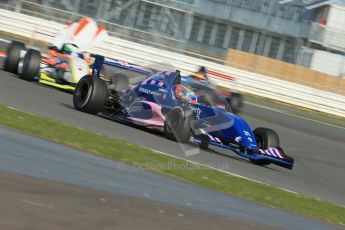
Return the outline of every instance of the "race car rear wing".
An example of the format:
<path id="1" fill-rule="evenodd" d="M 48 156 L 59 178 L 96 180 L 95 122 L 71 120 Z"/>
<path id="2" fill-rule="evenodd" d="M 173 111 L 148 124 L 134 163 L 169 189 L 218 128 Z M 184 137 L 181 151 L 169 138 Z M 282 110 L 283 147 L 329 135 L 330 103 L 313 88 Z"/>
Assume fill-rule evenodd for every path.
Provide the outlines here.
<path id="1" fill-rule="evenodd" d="M 95 58 L 94 63 L 92 69 L 92 75 L 94 76 L 98 76 L 99 78 L 102 68 L 102 66 L 105 65 L 111 66 L 130 71 L 135 72 L 142 74 L 149 75 L 155 73 L 156 71 L 152 69 L 129 63 L 119 60 L 105 57 L 100 55 L 95 55 Z"/>

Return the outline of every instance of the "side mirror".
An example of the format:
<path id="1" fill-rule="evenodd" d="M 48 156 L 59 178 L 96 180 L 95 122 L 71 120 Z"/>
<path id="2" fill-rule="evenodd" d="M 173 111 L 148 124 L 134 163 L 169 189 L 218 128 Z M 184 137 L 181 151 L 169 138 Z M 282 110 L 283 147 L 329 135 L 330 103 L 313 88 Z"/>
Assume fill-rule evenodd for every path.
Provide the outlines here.
<path id="1" fill-rule="evenodd" d="M 175 78 L 173 82 L 174 85 L 182 83 L 181 82 L 181 77 L 180 70 L 176 70 L 175 74 Z"/>

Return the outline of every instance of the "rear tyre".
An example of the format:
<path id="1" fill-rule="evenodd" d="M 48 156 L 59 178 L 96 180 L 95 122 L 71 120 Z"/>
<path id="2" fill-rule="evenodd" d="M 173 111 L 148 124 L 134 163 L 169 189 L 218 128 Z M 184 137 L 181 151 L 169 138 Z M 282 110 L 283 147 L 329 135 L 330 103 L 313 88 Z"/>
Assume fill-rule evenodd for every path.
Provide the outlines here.
<path id="1" fill-rule="evenodd" d="M 257 143 L 259 148 L 264 150 L 270 148 L 275 148 L 279 147 L 279 137 L 277 133 L 274 130 L 266 128 L 256 128 L 253 132 Z M 271 162 L 268 160 L 253 160 L 251 159 L 250 161 L 258 165 L 269 165 Z"/>
<path id="2" fill-rule="evenodd" d="M 75 89 L 73 96 L 73 103 L 75 108 L 80 111 L 92 114 L 95 114 L 102 110 L 104 105 L 106 101 L 107 93 L 107 87 L 105 81 L 97 77 L 94 77 L 87 75 L 80 79 Z"/>
<path id="3" fill-rule="evenodd" d="M 229 106 L 228 109 L 229 111 L 235 114 L 242 112 L 243 108 L 243 98 L 241 94 L 237 93 L 231 93 L 231 96 L 227 98 L 228 106 Z"/>
<path id="4" fill-rule="evenodd" d="M 193 114 L 191 110 L 186 110 L 181 107 L 174 107 L 166 114 L 164 126 L 164 132 L 166 137 L 170 139 L 175 140 L 181 143 L 186 143 L 189 141 L 191 134 L 191 128 L 192 114 Z"/>
<path id="5" fill-rule="evenodd" d="M 25 80 L 28 81 L 34 81 L 36 76 L 39 74 L 40 68 L 41 53 L 38 51 L 33 49 L 29 49 L 25 55 L 23 61 L 22 72 L 21 70 L 20 78 Z"/>
<path id="6" fill-rule="evenodd" d="M 20 61 L 20 57 L 21 51 L 25 50 L 25 44 L 17 41 L 12 41 L 10 45 L 9 45 L 7 49 L 6 56 L 4 64 L 4 70 L 11 73 L 16 74 L 18 73 L 18 66 Z"/>

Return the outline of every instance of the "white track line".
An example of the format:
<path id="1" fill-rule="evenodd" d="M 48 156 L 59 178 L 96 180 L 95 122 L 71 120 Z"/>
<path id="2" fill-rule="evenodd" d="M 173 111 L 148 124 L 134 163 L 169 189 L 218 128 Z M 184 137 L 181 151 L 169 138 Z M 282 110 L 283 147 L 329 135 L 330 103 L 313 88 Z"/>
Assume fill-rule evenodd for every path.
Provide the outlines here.
<path id="1" fill-rule="evenodd" d="M 47 205 L 33 201 L 22 199 L 21 202 L 31 205 L 50 209 L 55 209 L 55 207 L 50 205 Z"/>
<path id="2" fill-rule="evenodd" d="M 248 180 L 262 184 L 267 185 L 271 185 L 257 180 L 242 176 L 238 174 L 230 172 L 220 169 L 210 166 L 206 165 L 193 161 L 183 158 L 171 154 L 165 153 L 154 149 L 146 148 L 160 154 L 175 158 L 181 160 L 198 165 L 211 169 L 234 176 L 244 179 Z"/>
<path id="3" fill-rule="evenodd" d="M 2 42 L 9 43 L 12 42 L 6 39 L 0 38 L 1 43 Z"/>
<path id="4" fill-rule="evenodd" d="M 26 111 L 19 109 L 9 106 L 6 106 L 7 108 L 21 112 L 26 113 L 28 114 L 38 116 L 34 114 L 27 111 Z"/>

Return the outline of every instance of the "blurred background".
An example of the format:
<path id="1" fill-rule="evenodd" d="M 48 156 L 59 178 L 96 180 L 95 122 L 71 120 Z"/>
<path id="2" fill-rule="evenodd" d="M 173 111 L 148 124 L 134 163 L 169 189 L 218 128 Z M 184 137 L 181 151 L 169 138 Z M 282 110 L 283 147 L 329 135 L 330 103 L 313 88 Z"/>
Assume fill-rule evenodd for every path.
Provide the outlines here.
<path id="1" fill-rule="evenodd" d="M 105 26 L 109 35 L 102 44 L 85 49 L 86 53 L 103 55 L 124 66 L 148 67 L 159 70 L 180 70 L 184 75 L 194 73 L 202 66 L 206 66 L 211 81 L 228 95 L 243 94 L 244 111 L 240 114 L 253 128 L 266 127 L 276 130 L 281 138 L 281 147 L 296 160 L 293 171 L 281 170 L 278 166 L 260 167 L 218 148 L 207 150 L 198 150 L 198 154 L 190 154 L 179 144 L 163 138 L 157 132 L 152 133 L 96 116 L 80 113 L 74 109 L 71 94 L 23 81 L 12 74 L 1 71 L 0 82 L 0 173 L 1 183 L 8 183 L 0 187 L 1 194 L 10 194 L 0 199 L 0 205 L 13 208 L 2 223 L 21 224 L 27 228 L 28 223 L 46 221 L 50 229 L 56 225 L 76 229 L 72 224 L 83 226 L 79 229 L 93 229 L 101 223 L 109 226 L 117 224 L 119 219 L 129 223 L 143 213 L 148 215 L 140 216 L 150 223 L 138 224 L 138 229 L 155 229 L 149 224 L 156 223 L 160 230 L 163 222 L 172 223 L 172 228 L 190 226 L 186 219 L 210 230 L 214 217 L 205 218 L 199 214 L 194 219 L 184 210 L 170 211 L 156 207 L 152 213 L 136 207 L 137 201 L 122 206 L 136 208 L 126 212 L 121 208 L 122 218 L 114 218 L 114 210 L 100 209 L 112 206 L 105 194 L 95 195 L 95 203 L 89 203 L 91 196 L 84 196 L 81 190 L 71 193 L 65 183 L 61 186 L 67 190 L 43 187 L 43 183 L 36 186 L 23 179 L 13 179 L 12 187 L 8 186 L 12 173 L 16 173 L 56 181 L 122 194 L 208 212 L 238 218 L 258 227 L 257 222 L 288 229 L 333 229 L 303 218 L 309 212 L 312 217 L 344 226 L 344 214 L 345 197 L 345 186 L 343 182 L 345 163 L 345 0 L 0 0 L 0 67 L 6 63 L 6 48 L 11 46 L 11 41 L 23 42 L 27 48 L 39 50 L 43 58 L 50 57 L 48 48 L 54 44 L 55 36 L 69 24 L 86 17 L 94 19 L 98 26 Z M 201 188 L 190 187 L 184 182 L 180 184 L 172 178 L 159 177 L 151 172 L 142 171 L 145 167 L 137 167 L 134 172 L 129 166 L 88 155 L 70 148 L 5 130 L 2 126 L 20 130 L 88 151 L 130 164 L 134 162 L 142 165 L 160 161 L 162 155 L 152 154 L 143 155 L 129 143 L 137 144 L 153 151 L 209 167 L 253 181 L 281 188 L 286 191 L 270 193 L 263 187 L 251 189 L 245 185 L 215 176 L 204 176 L 198 171 L 191 175 L 187 170 L 159 171 L 187 181 L 204 183 L 228 191 L 233 188 L 237 197 L 255 200 L 255 207 L 242 200 L 238 203 L 222 194 L 207 193 Z M 258 201 L 299 213 L 304 216 L 291 217 L 284 211 L 256 205 Z M 54 125 L 37 115 L 64 122 Z M 160 219 L 172 215 L 183 223 Z M 23 214 L 17 212 L 29 205 L 34 206 Z M 19 50 L 16 56 L 23 58 L 26 51 Z M 110 137 L 109 142 L 116 145 L 104 144 L 105 137 Z M 43 204 L 58 206 L 55 211 Z M 299 198 L 308 199 L 308 203 L 299 202 Z M 107 223 L 102 214 L 110 214 Z M 94 209 L 96 200 L 102 208 Z M 304 198 L 304 194 L 317 199 Z M 323 207 L 317 203 L 327 201 Z M 104 69 L 113 74 L 114 69 Z M 37 214 L 37 206 L 43 210 Z M 54 60 L 52 67 L 58 69 Z M 115 199 L 114 207 L 120 203 Z M 122 139 L 131 142 L 123 144 Z M 11 202 L 20 199 L 19 204 Z M 24 193 L 12 193 L 19 190 Z M 67 223 L 65 218 L 73 220 Z M 91 134 L 85 129 L 98 134 Z M 216 229 L 223 229 L 216 224 Z M 270 229 L 265 226 L 260 229 Z"/>
<path id="2" fill-rule="evenodd" d="M 62 23 L 66 23 L 78 20 L 84 16 L 95 18 L 99 23 L 104 24 L 112 36 L 176 52 L 194 56 L 237 68 L 242 69 L 340 94 L 345 94 L 345 2 L 341 0 L 336 1 L 268 0 L 105 0 L 101 1 L 87 0 L 33 0 L 29 1 L 19 0 L 0 0 L 1 8 L 43 18 Z"/>

